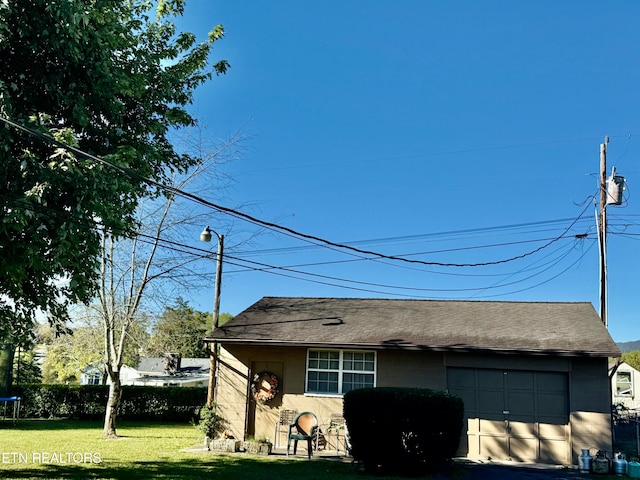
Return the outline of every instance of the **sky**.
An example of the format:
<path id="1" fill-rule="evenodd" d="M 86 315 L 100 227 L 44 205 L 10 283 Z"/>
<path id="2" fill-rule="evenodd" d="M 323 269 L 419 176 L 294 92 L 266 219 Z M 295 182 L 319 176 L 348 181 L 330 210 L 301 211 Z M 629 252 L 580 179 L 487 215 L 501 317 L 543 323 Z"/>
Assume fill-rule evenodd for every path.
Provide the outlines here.
<path id="1" fill-rule="evenodd" d="M 223 24 L 227 35 L 214 46 L 213 59 L 228 59 L 231 69 L 198 89 L 192 110 L 210 136 L 221 140 L 239 133 L 243 138 L 241 155 L 220 168 L 232 184 L 210 185 L 204 199 L 291 231 L 263 227 L 242 217 L 211 211 L 211 227 L 226 236 L 220 311 L 236 315 L 264 296 L 360 297 L 521 301 L 591 302 L 599 312 L 600 277 L 596 219 L 599 190 L 600 147 L 607 135 L 607 177 L 613 166 L 626 181 L 622 205 L 607 207 L 608 324 L 613 339 L 620 342 L 640 339 L 639 241 L 640 237 L 640 185 L 640 59 L 640 3 L 632 1 L 481 1 L 367 0 L 310 2 L 189 0 L 177 27 L 203 38 L 215 24 Z M 215 262 L 202 259 L 200 266 L 211 281 L 184 295 L 198 310 L 212 310 Z"/>

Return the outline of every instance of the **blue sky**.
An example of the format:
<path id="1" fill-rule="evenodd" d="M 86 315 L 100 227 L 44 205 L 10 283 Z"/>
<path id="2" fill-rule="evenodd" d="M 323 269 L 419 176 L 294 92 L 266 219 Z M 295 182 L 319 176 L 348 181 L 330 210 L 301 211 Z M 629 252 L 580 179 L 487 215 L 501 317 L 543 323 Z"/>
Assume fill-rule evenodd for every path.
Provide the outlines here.
<path id="1" fill-rule="evenodd" d="M 598 311 L 599 283 L 594 195 L 598 192 L 599 147 L 609 135 L 607 163 L 628 180 L 622 207 L 608 207 L 609 329 L 615 341 L 640 340 L 639 283 L 640 198 L 633 197 L 640 169 L 640 59 L 640 2 L 552 1 L 325 1 L 321 2 L 189 0 L 179 27 L 203 37 L 218 22 L 228 33 L 215 47 L 214 58 L 227 58 L 232 69 L 199 89 L 193 111 L 212 136 L 225 137 L 239 130 L 248 136 L 242 157 L 224 166 L 234 185 L 226 189 L 210 188 L 205 199 L 296 231 L 391 256 L 400 256 L 427 263 L 496 264 L 470 267 L 448 267 L 396 261 L 315 245 L 220 214 L 212 215 L 211 225 L 226 234 L 221 310 L 235 315 L 264 296 L 334 296 L 531 301 L 591 301 Z M 189 299 L 196 308 L 210 311 L 215 263 L 203 261 L 212 282 Z"/>

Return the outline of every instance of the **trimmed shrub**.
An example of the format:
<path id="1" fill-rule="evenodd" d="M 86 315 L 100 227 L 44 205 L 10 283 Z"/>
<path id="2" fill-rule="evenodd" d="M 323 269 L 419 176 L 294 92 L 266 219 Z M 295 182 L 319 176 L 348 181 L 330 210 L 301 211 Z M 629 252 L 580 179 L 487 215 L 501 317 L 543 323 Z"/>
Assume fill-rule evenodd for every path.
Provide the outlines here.
<path id="1" fill-rule="evenodd" d="M 420 474 L 440 468 L 454 457 L 459 445 L 463 422 L 463 403 L 461 399 L 443 392 L 425 389 L 390 388 L 368 388 L 349 391 L 344 397 L 344 415 L 348 430 L 354 459 L 362 463 L 367 473 L 411 475 Z"/>
<path id="2" fill-rule="evenodd" d="M 108 386 L 100 385 L 21 385 L 16 395 L 22 396 L 20 417 L 29 418 L 70 418 L 86 420 L 104 418 L 108 394 Z M 123 386 L 122 400 L 118 413 L 118 418 L 133 420 L 154 420 L 188 422 L 197 421 L 201 406 L 206 397 L 206 387 L 167 387 Z"/>

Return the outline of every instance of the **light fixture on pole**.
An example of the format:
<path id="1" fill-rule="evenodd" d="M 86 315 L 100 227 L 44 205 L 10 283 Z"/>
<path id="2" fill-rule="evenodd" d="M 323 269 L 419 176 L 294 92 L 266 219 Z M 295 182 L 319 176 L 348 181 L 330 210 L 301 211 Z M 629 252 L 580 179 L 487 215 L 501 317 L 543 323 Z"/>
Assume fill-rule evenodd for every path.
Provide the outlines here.
<path id="1" fill-rule="evenodd" d="M 222 263 L 224 244 L 224 235 L 218 234 L 208 226 L 200 233 L 200 240 L 204 242 L 210 242 L 212 238 L 212 234 L 215 234 L 218 240 L 218 245 L 216 266 L 215 287 L 212 327 L 215 330 L 219 325 L 219 312 L 222 270 Z M 216 341 L 211 345 L 210 356 L 210 363 L 209 382 L 207 396 L 207 405 L 211 405 L 216 400 L 217 367 L 218 345 Z"/>

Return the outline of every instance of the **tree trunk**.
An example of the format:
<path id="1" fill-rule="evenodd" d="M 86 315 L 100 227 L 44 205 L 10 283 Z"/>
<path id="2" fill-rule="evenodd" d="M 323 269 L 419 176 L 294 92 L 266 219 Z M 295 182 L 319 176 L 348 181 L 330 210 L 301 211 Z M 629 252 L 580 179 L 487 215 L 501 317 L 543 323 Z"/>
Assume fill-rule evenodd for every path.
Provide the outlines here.
<path id="1" fill-rule="evenodd" d="M 117 408 L 119 407 L 122 395 L 122 387 L 119 373 L 111 372 L 110 378 L 111 382 L 109 388 L 109 395 L 106 409 L 103 433 L 104 438 L 112 438 L 117 436 L 116 429 Z"/>

